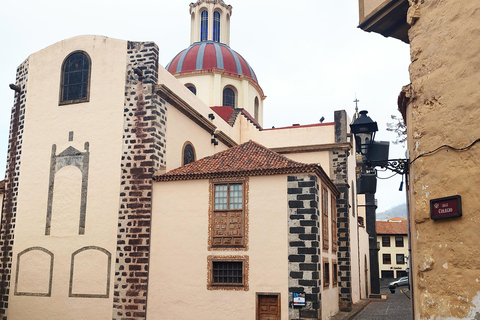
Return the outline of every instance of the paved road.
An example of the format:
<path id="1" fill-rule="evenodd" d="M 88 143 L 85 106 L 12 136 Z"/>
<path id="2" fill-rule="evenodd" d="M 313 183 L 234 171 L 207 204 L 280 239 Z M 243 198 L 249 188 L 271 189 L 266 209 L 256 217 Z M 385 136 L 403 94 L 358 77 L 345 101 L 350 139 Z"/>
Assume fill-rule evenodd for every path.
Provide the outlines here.
<path id="1" fill-rule="evenodd" d="M 372 301 L 352 320 L 409 320 L 413 319 L 411 301 L 409 298 L 409 293 L 406 287 L 398 287 L 395 294 L 390 293 L 387 289 L 381 291 L 382 294 L 387 294 L 387 301 Z M 400 292 L 405 290 L 407 294 Z"/>

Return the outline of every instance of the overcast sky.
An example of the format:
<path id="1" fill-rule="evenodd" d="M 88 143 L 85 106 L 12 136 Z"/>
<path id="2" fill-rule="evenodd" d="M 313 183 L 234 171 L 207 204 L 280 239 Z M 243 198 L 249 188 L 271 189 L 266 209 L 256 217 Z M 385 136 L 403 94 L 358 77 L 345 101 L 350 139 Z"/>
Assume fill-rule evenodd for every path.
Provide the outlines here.
<path id="1" fill-rule="evenodd" d="M 409 46 L 401 41 L 358 30 L 358 0 L 327 1 L 323 0 L 232 0 L 225 3 L 233 5 L 230 46 L 247 60 L 254 70 L 267 98 L 264 102 L 264 128 L 288 126 L 294 123 L 305 124 L 317 123 L 323 115 L 325 122 L 333 121 L 334 110 L 346 110 L 351 118 L 355 108 L 355 95 L 359 100 L 359 110 L 368 110 L 370 117 L 380 125 L 376 140 L 390 141 L 395 139 L 395 135 L 386 131 L 386 123 L 391 122 L 390 115 L 398 115 L 396 101 L 402 86 L 409 83 L 408 67 L 410 62 Z M 0 54 L 0 176 L 4 177 L 10 116 L 14 95 L 7 85 L 15 82 L 16 69 L 29 55 L 61 40 L 79 35 L 92 34 L 133 41 L 154 41 L 159 45 L 160 63 L 163 67 L 179 52 L 190 44 L 190 28 L 189 1 L 175 0 L 171 1 L 161 0 L 127 1 L 123 0 L 86 0 L 80 1 L 56 0 L 17 0 L 4 3 L 0 12 L 0 32 L 2 43 Z M 397 191 L 401 180 L 398 175 L 391 179 L 379 181 L 377 190 L 378 210 L 382 211 L 405 202 L 405 192 Z M 404 158 L 406 149 L 390 144 L 390 158 Z M 389 177 L 392 173 L 382 172 L 379 177 Z"/>

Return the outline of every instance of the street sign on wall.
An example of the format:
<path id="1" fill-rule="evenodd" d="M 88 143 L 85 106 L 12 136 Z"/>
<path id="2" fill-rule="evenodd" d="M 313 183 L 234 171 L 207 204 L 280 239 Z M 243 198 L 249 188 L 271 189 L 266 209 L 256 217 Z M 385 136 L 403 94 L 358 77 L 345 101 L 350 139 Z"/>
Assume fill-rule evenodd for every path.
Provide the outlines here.
<path id="1" fill-rule="evenodd" d="M 453 196 L 435 199 L 430 200 L 431 219 L 435 220 L 440 219 L 462 216 L 461 196 L 457 195 Z"/>

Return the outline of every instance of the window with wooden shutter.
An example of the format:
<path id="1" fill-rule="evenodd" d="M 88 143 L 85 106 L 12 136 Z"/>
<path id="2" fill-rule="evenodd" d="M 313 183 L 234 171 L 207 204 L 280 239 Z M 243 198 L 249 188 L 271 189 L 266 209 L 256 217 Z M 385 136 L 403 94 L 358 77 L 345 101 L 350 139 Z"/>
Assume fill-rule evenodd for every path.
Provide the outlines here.
<path id="1" fill-rule="evenodd" d="M 329 225 L 328 212 L 328 191 L 327 189 L 323 187 L 322 190 L 322 234 L 323 242 L 322 240 L 323 246 L 323 250 L 328 251 L 329 245 L 329 234 L 328 229 Z"/>
<path id="2" fill-rule="evenodd" d="M 331 212 L 332 232 L 332 251 L 335 252 L 337 251 L 338 243 L 338 236 L 337 223 L 337 219 L 336 200 L 335 198 L 332 194 L 331 201 Z"/>
<path id="3" fill-rule="evenodd" d="M 210 243 L 212 248 L 244 248 L 246 243 L 245 238 L 245 190 L 243 182 L 234 182 L 230 183 L 213 183 L 213 208 L 210 221 Z"/>

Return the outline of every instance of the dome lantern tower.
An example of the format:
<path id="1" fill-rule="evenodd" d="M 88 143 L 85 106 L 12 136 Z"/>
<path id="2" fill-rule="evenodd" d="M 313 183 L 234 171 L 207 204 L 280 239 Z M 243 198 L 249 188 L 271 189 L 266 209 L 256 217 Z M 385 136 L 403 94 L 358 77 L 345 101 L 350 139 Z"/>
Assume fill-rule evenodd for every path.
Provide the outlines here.
<path id="1" fill-rule="evenodd" d="M 210 41 L 223 43 L 229 46 L 230 38 L 230 17 L 232 13 L 232 5 L 226 5 L 223 0 L 200 0 L 195 3 L 190 3 L 191 25 L 191 44 L 202 41 Z"/>
<path id="2" fill-rule="evenodd" d="M 260 85 L 254 71 L 244 58 L 229 46 L 230 38 L 230 17 L 232 13 L 232 6 L 227 4 L 222 0 L 200 0 L 190 4 L 191 24 L 191 43 L 189 47 L 181 51 L 169 62 L 165 68 L 188 88 L 194 94 L 206 104 L 212 107 L 228 107 L 234 109 L 244 109 L 261 127 L 263 120 L 263 102 L 266 97 Z"/>

